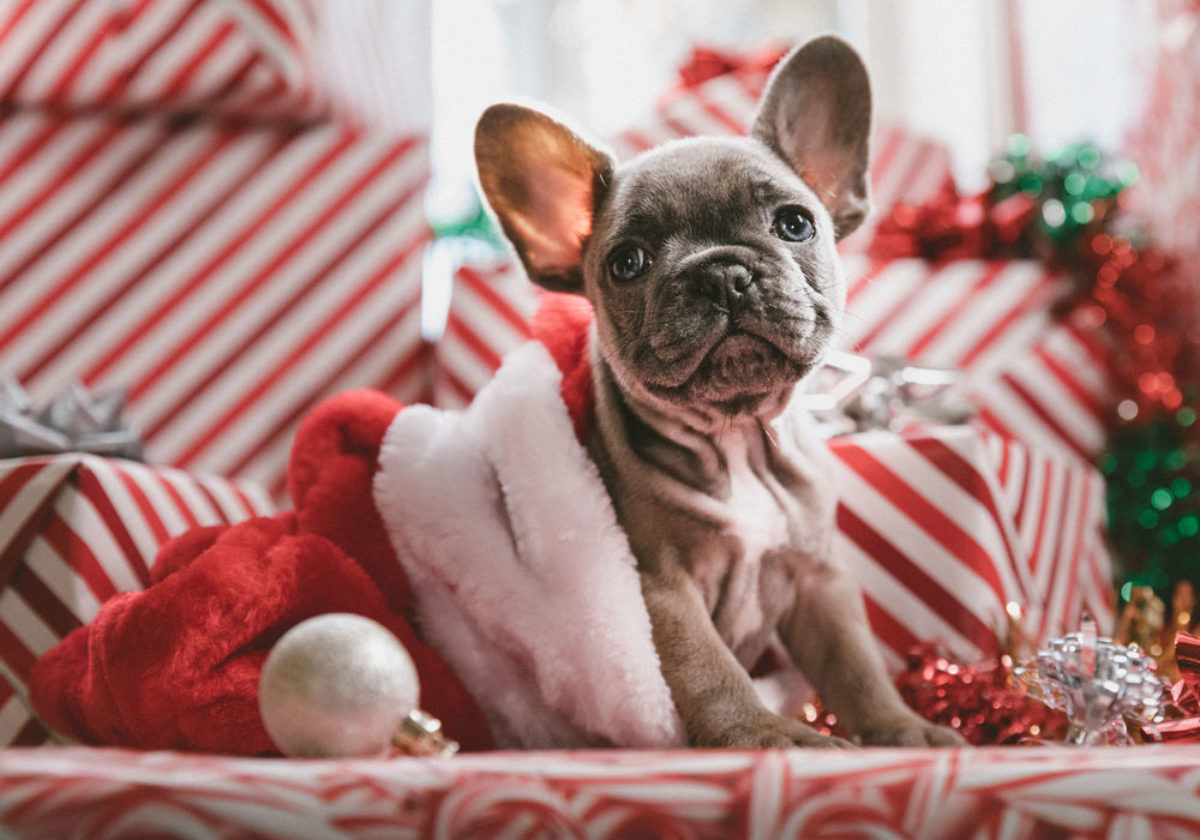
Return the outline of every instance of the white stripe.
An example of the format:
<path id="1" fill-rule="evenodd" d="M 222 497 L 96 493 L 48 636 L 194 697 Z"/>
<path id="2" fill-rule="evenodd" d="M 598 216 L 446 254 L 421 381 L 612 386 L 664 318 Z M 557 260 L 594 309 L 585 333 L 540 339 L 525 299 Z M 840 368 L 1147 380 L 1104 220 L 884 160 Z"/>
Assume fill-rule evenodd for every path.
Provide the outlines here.
<path id="1" fill-rule="evenodd" d="M 1013 261 L 1005 266 L 984 288 L 976 290 L 964 284 L 961 291 L 968 305 L 965 311 L 945 325 L 928 345 L 924 355 L 930 359 L 945 360 L 944 364 L 959 365 L 966 354 L 974 348 L 985 334 L 1033 295 L 1044 294 L 1044 269 L 1037 263 L 1025 261 Z M 1036 307 L 996 337 L 995 341 L 1000 344 L 1022 321 L 1037 320 L 1039 334 L 1049 315 Z M 985 352 L 971 362 L 972 375 L 978 375 L 987 369 L 982 361 L 986 358 L 999 358 Z M 989 263 L 982 261 L 971 261 L 978 279 L 991 269 Z M 1013 355 L 1008 355 L 1002 362 L 1012 361 Z M 1027 351 L 1028 345 L 1022 345 L 1020 349 Z"/>
<path id="2" fill-rule="evenodd" d="M 1080 339 L 1073 333 L 1071 327 L 1055 326 L 1049 332 L 1043 344 L 1043 350 L 1064 369 L 1069 372 L 1073 380 L 1079 383 L 1086 392 L 1101 401 L 1105 400 L 1110 396 L 1108 376 L 1104 366 L 1097 362 Z"/>
<path id="3" fill-rule="evenodd" d="M 178 415 L 157 435 L 156 444 L 161 457 L 173 462 L 179 453 L 210 428 L 214 417 L 221 417 L 263 379 L 264 371 L 274 371 L 306 338 L 312 330 L 358 291 L 359 284 L 395 256 L 397 241 L 403 242 L 416 235 L 424 223 L 423 209 L 418 201 L 407 205 L 390 230 L 386 226 L 360 247 L 304 300 L 289 308 L 286 317 L 259 338 L 252 358 L 241 358 L 204 392 L 204 405 Z M 309 351 L 304 362 L 296 365 L 287 377 L 303 376 L 302 387 L 316 377 L 318 369 L 334 367 L 351 349 L 334 343 L 339 332 L 343 343 L 355 341 L 408 302 L 418 293 L 413 284 L 395 279 L 383 282 L 375 294 L 357 304 L 356 311 L 322 340 L 321 346 Z M 176 400 L 185 399 L 192 389 L 192 382 L 177 371 L 162 381 L 164 386 L 183 378 L 183 387 L 170 399 L 158 396 L 159 389 L 147 393 L 138 411 L 147 413 L 174 405 Z M 421 254 L 416 252 L 400 272 L 416 277 Z M 239 422 L 254 436 L 264 427 L 244 417 Z M 260 402 L 280 399 L 281 382 L 272 387 L 272 396 L 263 395 Z M 279 408 L 289 411 L 295 403 L 286 401 Z M 201 351 L 192 355 L 203 358 L 206 354 Z M 204 342 L 210 345 L 215 340 L 210 336 Z"/>
<path id="4" fill-rule="evenodd" d="M 218 510 L 199 488 L 194 479 L 189 475 L 183 472 L 175 470 L 164 470 L 160 472 L 161 479 L 170 484 L 182 500 L 184 505 L 192 514 L 200 527 L 223 524 L 223 520 Z"/>
<path id="5" fill-rule="evenodd" d="M 216 92 L 229 88 L 234 79 L 239 68 L 246 60 L 255 56 L 254 46 L 248 41 L 245 33 L 235 29 L 234 33 L 221 40 L 218 46 L 188 75 L 186 83 L 177 96 L 184 101 L 202 101 Z M 243 86 L 244 78 L 238 82 L 238 92 L 249 92 Z M 225 102 L 230 101 L 231 97 L 222 97 Z"/>
<path id="6" fill-rule="evenodd" d="M 412 310 L 379 345 L 370 351 L 331 386 L 330 393 L 381 382 L 402 359 L 406 347 L 419 353 L 420 333 L 420 320 L 418 311 Z M 296 429 L 303 418 L 284 434 L 279 436 L 253 458 L 239 474 L 263 483 L 267 487 L 273 487 L 286 468 Z M 419 398 L 424 399 L 426 372 L 419 364 L 407 379 L 399 382 L 387 392 L 403 404 L 413 403 Z M 261 510 L 270 511 L 270 503 L 264 501 Z"/>
<path id="7" fill-rule="evenodd" d="M 474 393 L 490 380 L 495 371 L 488 363 L 467 345 L 449 333 L 437 344 L 436 357 L 440 365 Z"/>
<path id="8" fill-rule="evenodd" d="M 357 168 L 359 155 L 352 151 L 341 156 L 317 181 L 306 188 L 304 196 L 276 213 L 237 253 L 224 260 L 204 283 L 200 291 L 150 331 L 141 334 L 137 352 L 130 352 L 114 364 L 107 378 L 114 382 L 136 382 L 174 346 L 175 340 L 206 319 L 243 285 L 246 277 L 255 274 L 273 255 L 261 247 L 262 242 L 278 242 L 293 239 L 313 215 L 314 196 L 323 196 Z M 182 278 L 195 278 L 196 272 L 242 234 L 274 203 L 312 168 L 316 160 L 342 139 L 339 129 L 321 130 L 297 138 L 259 169 L 232 201 L 227 203 L 152 272 L 144 287 L 174 292 Z M 144 322 L 137 314 L 151 307 L 136 305 L 142 294 L 120 303 L 125 325 Z"/>
<path id="9" fill-rule="evenodd" d="M 28 479 L 9 503 L 0 510 L 0 554 L 8 550 L 10 543 L 29 519 L 46 501 L 50 493 L 59 488 L 64 478 L 78 468 L 79 458 L 71 455 L 51 460 L 34 476 Z M 21 458 L 0 462 L 0 480 L 25 463 Z"/>
<path id="10" fill-rule="evenodd" d="M 891 500 L 881 494 L 849 468 L 842 465 L 838 471 L 838 483 L 842 502 L 859 517 L 870 523 L 875 530 L 887 535 L 890 542 L 904 553 L 912 564 L 920 568 L 956 596 L 964 608 L 975 614 L 984 624 L 996 629 L 1004 626 L 1004 593 L 993 593 L 991 588 L 978 574 L 945 548 L 917 523 L 910 519 L 893 505 Z"/>
<path id="11" fill-rule="evenodd" d="M 100 610 L 100 601 L 77 571 L 73 569 L 40 534 L 31 543 L 25 558 L 26 568 L 36 575 L 65 607 L 83 624 L 91 623 Z"/>
<path id="12" fill-rule="evenodd" d="M 0 596 L 0 620 L 11 632 L 34 656 L 39 657 L 60 641 L 59 637 L 12 587 L 7 587 Z M 13 679 L 16 675 L 7 669 L 14 688 L 23 693 L 25 689 L 23 680 Z"/>
<path id="13" fill-rule="evenodd" d="M 40 60 L 37 52 L 42 42 L 68 10 L 66 4 L 41 0 L 31 6 L 17 25 L 0 44 L 5 59 L 0 62 L 0 90 L 8 92 L 18 71 L 31 60 Z M 16 3 L 4 4 L 11 12 L 6 21 L 11 20 L 16 12 Z M 28 101 L 23 88 L 16 92 L 22 100 Z"/>
<path id="14" fill-rule="evenodd" d="M 196 382 L 208 375 L 224 356 L 219 350 L 261 336 L 253 351 L 255 365 L 238 365 L 254 381 L 299 343 L 308 327 L 324 318 L 344 299 L 353 295 L 367 275 L 357 273 L 359 265 L 372 259 L 372 251 L 395 250 L 396 244 L 415 234 L 424 220 L 422 202 L 414 199 L 373 233 L 370 244 L 363 243 L 333 271 L 336 276 L 348 279 L 338 282 L 326 276 L 304 301 L 296 301 L 301 286 L 314 280 L 314 272 L 357 236 L 399 193 L 423 173 L 424 161 L 420 154 L 400 160 L 401 169 L 390 174 L 400 182 L 394 185 L 389 178 L 378 178 L 344 209 L 304 241 L 254 294 L 245 300 L 200 340 L 207 351 L 198 348 L 174 364 L 170 376 L 162 377 L 139 397 L 138 416 L 149 426 L 192 396 Z M 204 413 L 216 414 L 224 406 L 209 402 L 211 394 L 224 390 L 239 396 L 253 381 L 242 380 L 208 392 Z M 263 323 L 285 310 L 290 315 L 264 335 Z M 261 249 L 264 263 L 276 257 L 276 249 Z M 328 203 L 312 209 L 313 216 L 323 213 Z M 175 330 L 175 338 L 183 338 L 184 330 Z M 252 277 L 249 272 L 241 278 L 244 282 Z M 230 376 L 232 368 L 221 376 Z"/>
<path id="15" fill-rule="evenodd" d="M 978 647 L 962 634 L 961 630 L 948 622 L 931 607 L 915 595 L 909 587 L 864 551 L 843 533 L 839 531 L 834 542 L 834 555 L 844 560 L 860 584 L 863 591 L 878 607 L 912 632 L 917 639 L 940 642 L 964 661 L 977 661 L 982 655 Z M 881 637 L 879 643 L 903 658 L 909 651 L 897 649 L 898 640 Z"/>
<path id="16" fill-rule="evenodd" d="M 731 129 L 707 112 L 701 102 L 694 96 L 679 97 L 667 107 L 665 114 L 667 118 L 672 119 L 687 127 L 693 135 L 702 136 L 728 136 L 732 134 Z"/>
<path id="17" fill-rule="evenodd" d="M 974 291 L 975 284 L 986 269 L 986 264 L 978 261 L 955 261 L 938 270 L 931 269 L 920 285 L 920 293 L 901 310 L 882 323 L 882 327 L 867 349 L 872 353 L 887 353 L 902 356 L 912 356 L 912 346 L 949 311 Z M 936 341 L 917 355 L 916 360 L 930 364 L 952 364 L 958 360 L 938 353 L 934 345 Z"/>
<path id="18" fill-rule="evenodd" d="M 1096 413 L 1076 399 L 1072 392 L 1062 386 L 1054 373 L 1046 369 L 1041 361 L 1034 356 L 1020 359 L 1010 372 L 1010 376 L 1028 392 L 1029 400 L 1055 421 L 1060 429 L 1068 430 L 1072 438 L 1084 452 L 1099 452 L 1104 449 L 1107 439 L 1107 431 L 1102 419 Z"/>
<path id="19" fill-rule="evenodd" d="M 56 501 L 55 510 L 70 529 L 89 547 L 108 578 L 119 592 L 142 590 L 142 584 L 132 569 L 109 528 L 96 509 L 91 499 L 72 488 L 65 488 Z"/>
<path id="20" fill-rule="evenodd" d="M 174 536 L 189 528 L 189 524 L 177 505 L 164 488 L 159 477 L 155 471 L 144 465 L 133 462 L 127 462 L 122 465 L 124 470 L 133 478 L 142 491 L 151 507 L 161 522 L 168 536 Z"/>
<path id="21" fill-rule="evenodd" d="M 123 472 L 141 486 L 137 478 L 127 467 L 125 463 L 106 459 L 95 459 L 88 463 L 91 470 L 130 536 L 145 566 L 149 568 L 159 548 L 159 543 L 150 524 L 146 518 L 133 495 L 118 473 Z"/>
<path id="22" fill-rule="evenodd" d="M 241 214 L 226 203 L 205 227 L 185 238 L 178 248 L 136 287 L 136 293 L 123 296 L 98 316 L 79 326 L 78 338 L 43 369 L 43 373 L 30 381 L 39 387 L 52 390 L 84 371 L 95 361 L 99 348 L 110 349 L 131 333 L 131 324 L 143 324 L 155 308 L 177 291 L 181 277 L 189 277 L 188 268 L 194 269 L 219 248 L 219 243 L 207 238 L 205 232 L 209 225 L 219 224 L 221 214 Z M 141 272 L 156 252 L 190 226 L 203 211 L 205 204 L 228 188 L 251 179 L 264 148 L 272 138 L 267 132 L 250 134 L 218 155 L 191 186 L 182 190 L 134 234 L 104 263 L 97 268 L 94 286 L 108 289 Z M 197 130 L 197 134 L 211 144 L 217 141 L 213 131 L 207 128 Z M 208 250 L 200 250 L 194 240 L 204 240 Z M 128 383 L 132 380 L 106 377 L 108 381 Z M 39 352 L 45 350 L 44 342 L 33 344 Z"/>
<path id="23" fill-rule="evenodd" d="M 225 522 L 232 523 L 240 522 L 257 515 L 256 509 L 247 505 L 236 493 L 232 484 L 226 480 L 207 475 L 201 476 L 193 476 L 197 484 L 205 489 L 218 506 L 220 515 Z M 250 499 L 250 506 L 255 503 Z"/>
<path id="24" fill-rule="evenodd" d="M 161 101 L 167 98 L 166 84 L 176 76 L 183 66 L 190 62 L 209 38 L 227 19 L 221 3 L 205 2 L 177 29 L 160 46 L 142 66 L 141 71 L 131 80 L 127 90 L 127 99 L 139 102 Z M 237 32 L 228 37 L 238 38 Z"/>
<path id="25" fill-rule="evenodd" d="M 6 746 L 11 745 L 24 727 L 31 720 L 31 716 L 19 695 L 14 693 L 0 708 L 0 746 Z"/>
<path id="26" fill-rule="evenodd" d="M 83 51 L 86 44 L 96 32 L 109 24 L 113 9 L 107 2 L 85 2 L 75 13 L 69 22 L 56 33 L 54 37 L 40 54 L 23 81 L 19 92 L 23 101 L 43 102 L 49 100 L 56 84 L 67 68 Z M 65 92 L 65 101 L 78 104 L 73 90 L 69 87 Z M 81 68 L 78 79 L 93 70 L 90 63 Z M 57 6 L 64 9 L 68 4 L 60 1 Z M 57 5 L 52 2 L 41 1 L 46 5 Z"/>
<path id="27" fill-rule="evenodd" d="M 878 208 L 891 208 L 902 195 L 907 185 L 906 176 L 923 150 L 921 143 L 903 133 L 895 152 L 885 168 L 881 168 L 877 165 L 872 168 L 872 198 Z"/>
<path id="28" fill-rule="evenodd" d="M 1077 617 L 1072 615 L 1072 605 L 1066 600 L 1074 582 L 1074 597 L 1077 601 L 1085 585 L 1078 574 L 1081 568 L 1082 528 L 1086 528 L 1087 523 L 1081 519 L 1085 479 L 1079 475 L 1079 470 L 1069 470 L 1060 466 L 1064 474 L 1065 495 L 1069 495 L 1065 502 L 1063 515 L 1056 520 L 1056 533 L 1064 535 L 1060 545 L 1052 554 L 1052 559 L 1056 554 L 1059 564 L 1056 575 L 1048 580 L 1051 595 L 1047 608 L 1047 616 L 1060 621 L 1071 619 L 1072 624 Z"/>
<path id="29" fill-rule="evenodd" d="M 896 306 L 916 288 L 925 282 L 931 270 L 927 262 L 917 259 L 895 260 L 881 270 L 873 279 L 859 281 L 863 288 L 850 303 L 842 322 L 843 346 L 848 349 L 855 348 L 874 327 L 893 312 Z"/>
<path id="30" fill-rule="evenodd" d="M 968 384 L 968 394 L 975 404 L 992 412 L 1003 427 L 999 432 L 1014 435 L 1033 449 L 1044 451 L 1060 451 L 1067 448 L 1067 444 L 1035 414 L 1027 407 L 1023 399 L 1011 390 L 1007 383 L 997 378 L 984 376 L 971 379 Z"/>

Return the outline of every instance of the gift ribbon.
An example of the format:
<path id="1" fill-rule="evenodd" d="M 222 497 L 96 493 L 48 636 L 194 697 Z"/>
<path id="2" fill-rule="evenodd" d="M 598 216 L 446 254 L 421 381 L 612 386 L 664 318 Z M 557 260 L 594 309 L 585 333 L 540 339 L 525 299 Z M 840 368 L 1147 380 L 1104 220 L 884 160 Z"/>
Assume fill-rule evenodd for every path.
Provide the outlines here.
<path id="1" fill-rule="evenodd" d="M 1185 631 L 1177 631 L 1175 639 L 1175 653 L 1180 679 L 1171 686 L 1170 694 L 1173 710 L 1182 713 L 1183 717 L 1155 724 L 1152 732 L 1165 742 L 1190 743 L 1200 741 L 1200 637 Z"/>
<path id="2" fill-rule="evenodd" d="M 124 423 L 122 415 L 126 399 L 124 389 L 111 389 L 94 393 L 78 383 L 72 383 L 53 397 L 48 405 L 40 411 L 36 411 L 26 392 L 15 379 L 0 380 L 0 458 L 81 451 L 104 456 L 141 460 L 143 451 L 139 435 Z"/>
<path id="3" fill-rule="evenodd" d="M 885 355 L 870 357 L 835 351 L 829 354 L 810 387 L 815 390 L 804 395 L 804 404 L 831 435 L 879 429 L 896 431 L 919 421 L 941 424 L 962 424 L 973 415 L 974 410 L 960 394 L 961 373 L 955 369 L 921 366 L 899 357 Z"/>

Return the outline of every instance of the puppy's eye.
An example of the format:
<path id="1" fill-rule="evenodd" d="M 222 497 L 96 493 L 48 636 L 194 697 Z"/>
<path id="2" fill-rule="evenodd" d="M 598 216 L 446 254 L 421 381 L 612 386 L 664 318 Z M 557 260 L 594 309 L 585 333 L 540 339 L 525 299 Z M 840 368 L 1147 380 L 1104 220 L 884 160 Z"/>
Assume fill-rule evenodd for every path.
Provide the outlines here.
<path id="1" fill-rule="evenodd" d="M 635 244 L 621 248 L 610 257 L 609 268 L 610 272 L 615 279 L 621 281 L 630 281 L 637 278 L 649 268 L 651 261 L 643 249 Z"/>
<path id="2" fill-rule="evenodd" d="M 812 239 L 815 234 L 815 230 L 812 219 L 806 211 L 797 207 L 785 207 L 776 212 L 773 229 L 776 236 L 788 242 L 804 242 Z"/>

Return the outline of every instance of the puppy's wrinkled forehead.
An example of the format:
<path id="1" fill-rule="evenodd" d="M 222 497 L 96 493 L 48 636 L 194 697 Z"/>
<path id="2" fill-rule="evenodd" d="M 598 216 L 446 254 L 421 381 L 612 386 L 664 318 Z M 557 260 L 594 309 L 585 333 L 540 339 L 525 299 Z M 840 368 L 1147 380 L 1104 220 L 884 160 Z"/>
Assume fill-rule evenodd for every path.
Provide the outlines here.
<path id="1" fill-rule="evenodd" d="M 756 222 L 760 214 L 784 204 L 798 204 L 816 212 L 820 205 L 815 195 L 787 165 L 759 143 L 749 139 L 710 139 L 677 141 L 651 150 L 616 171 L 612 188 L 598 214 L 594 234 L 606 240 L 624 237 L 640 238 L 679 235 L 694 239 L 721 239 L 741 225 Z"/>

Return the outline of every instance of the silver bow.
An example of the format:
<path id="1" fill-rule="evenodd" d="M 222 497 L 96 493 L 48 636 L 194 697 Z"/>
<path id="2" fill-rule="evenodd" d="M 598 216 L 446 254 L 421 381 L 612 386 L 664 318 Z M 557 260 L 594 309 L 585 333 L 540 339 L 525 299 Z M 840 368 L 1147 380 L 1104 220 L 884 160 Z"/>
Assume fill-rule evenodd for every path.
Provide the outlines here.
<path id="1" fill-rule="evenodd" d="M 964 424 L 975 412 L 962 393 L 962 374 L 955 369 L 921 366 L 899 357 L 885 355 L 869 357 L 837 351 L 828 354 L 823 366 L 813 376 L 803 402 L 831 436 L 875 429 L 896 431 L 915 422 L 922 421 L 944 424 Z"/>
<path id="2" fill-rule="evenodd" d="M 13 378 L 0 379 L 0 457 L 6 458 L 30 455 L 81 451 L 106 456 L 141 460 L 143 449 L 139 435 L 124 423 L 122 417 L 126 398 L 124 389 L 116 388 L 93 393 L 79 383 L 72 383 L 56 394 L 44 408 L 37 411 L 23 388 Z"/>

